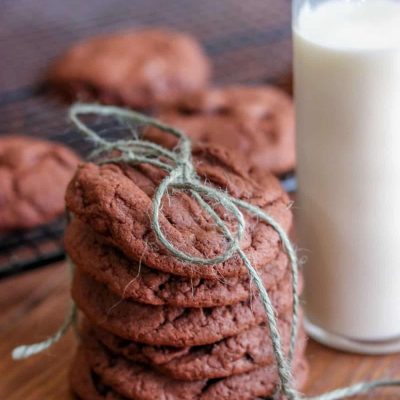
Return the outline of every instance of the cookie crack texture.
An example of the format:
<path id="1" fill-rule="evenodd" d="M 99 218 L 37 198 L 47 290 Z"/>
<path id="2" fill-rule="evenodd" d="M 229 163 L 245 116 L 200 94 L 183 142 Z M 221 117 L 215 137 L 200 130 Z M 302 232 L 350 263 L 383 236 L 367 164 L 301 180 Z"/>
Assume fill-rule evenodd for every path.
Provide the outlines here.
<path id="1" fill-rule="evenodd" d="M 217 342 L 225 337 L 236 335 L 265 321 L 266 317 L 261 302 L 257 296 L 250 305 L 250 300 L 240 302 L 234 305 L 208 308 L 188 308 L 165 306 L 150 306 L 122 299 L 111 292 L 103 285 L 98 283 L 89 276 L 77 270 L 72 287 L 72 295 L 78 306 L 87 316 L 91 322 L 108 330 L 118 336 L 131 340 L 148 344 L 181 347 L 201 345 Z M 271 299 L 278 316 L 289 311 L 291 306 L 290 280 L 286 279 L 286 286 L 282 286 L 281 292 L 270 290 Z"/>
<path id="2" fill-rule="evenodd" d="M 134 167 L 111 165 L 96 166 L 92 164 L 84 164 L 78 171 L 68 189 L 66 199 L 68 208 L 80 219 L 118 248 L 129 258 L 137 261 L 141 260 L 149 267 L 177 275 L 195 278 L 217 279 L 221 277 L 230 277 L 247 274 L 242 261 L 237 255 L 220 265 L 198 267 L 178 260 L 159 244 L 151 229 L 152 199 L 156 185 L 164 178 L 165 173 L 150 166 L 136 168 Z M 266 173 L 265 185 L 260 187 L 245 174 L 226 151 L 208 146 L 193 152 L 199 177 L 205 177 L 214 186 L 224 188 L 236 198 L 248 201 L 270 213 L 280 224 L 289 229 L 291 222 L 290 212 L 287 208 L 288 200 L 276 179 Z M 171 242 L 180 250 L 193 256 L 210 258 L 222 253 L 227 245 L 227 240 L 218 230 L 212 220 L 188 194 L 180 192 L 171 194 L 163 199 L 160 220 L 161 229 Z M 254 266 L 259 269 L 275 258 L 279 250 L 278 246 L 279 238 L 272 228 L 245 213 L 247 224 L 246 231 L 241 244 Z M 232 217 L 217 205 L 216 212 L 224 219 L 231 230 L 235 231 L 235 222 Z"/>
<path id="3" fill-rule="evenodd" d="M 228 305 L 248 299 L 251 294 L 251 285 L 248 275 L 210 280 L 202 278 L 187 278 L 165 273 L 149 268 L 142 263 L 128 258 L 118 249 L 108 243 L 106 238 L 95 233 L 89 226 L 74 218 L 67 227 L 65 234 L 65 247 L 70 257 L 78 269 L 88 274 L 97 281 L 106 285 L 108 289 L 123 298 L 130 299 L 142 303 L 156 305 L 169 305 L 181 307 L 208 307 Z M 273 290 L 277 282 L 282 279 L 288 268 L 287 256 L 280 252 L 277 257 L 260 270 L 260 275 L 267 289 Z"/>
<path id="4" fill-rule="evenodd" d="M 213 378 L 190 382 L 172 379 L 156 372 L 151 368 L 147 367 L 142 364 L 129 361 L 120 356 L 115 363 L 113 354 L 95 339 L 91 337 L 83 337 L 83 346 L 79 350 L 72 369 L 73 387 L 79 393 L 87 392 L 91 385 L 95 386 L 93 381 L 85 382 L 83 377 L 90 376 L 90 372 L 97 374 L 105 386 L 112 389 L 110 393 L 110 400 L 120 400 L 119 394 L 131 399 L 152 400 L 158 399 L 173 400 L 251 400 L 257 398 L 265 398 L 273 394 L 275 388 L 278 383 L 276 368 L 273 364 L 244 373 L 225 378 Z M 305 380 L 307 369 L 302 356 L 304 349 L 302 349 L 295 355 L 294 366 L 297 387 L 301 386 Z"/>

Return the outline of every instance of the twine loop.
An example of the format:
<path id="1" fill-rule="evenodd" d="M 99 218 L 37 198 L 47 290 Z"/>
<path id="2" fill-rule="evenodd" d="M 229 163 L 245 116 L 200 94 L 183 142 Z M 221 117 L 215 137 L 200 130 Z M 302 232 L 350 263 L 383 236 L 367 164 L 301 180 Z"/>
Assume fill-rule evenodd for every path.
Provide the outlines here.
<path id="1" fill-rule="evenodd" d="M 112 106 L 103 106 L 92 104 L 76 104 L 70 108 L 70 118 L 80 132 L 94 143 L 95 147 L 89 158 L 100 164 L 111 163 L 125 163 L 130 165 L 149 164 L 166 171 L 166 175 L 159 185 L 153 197 L 151 224 L 158 240 L 171 254 L 181 261 L 201 266 L 223 263 L 236 254 L 242 259 L 252 281 L 256 287 L 266 315 L 280 383 L 275 394 L 279 399 L 282 395 L 288 400 L 337 400 L 364 393 L 379 387 L 400 385 L 399 380 L 384 380 L 369 382 L 364 382 L 310 398 L 303 397 L 293 388 L 291 366 L 297 338 L 299 307 L 298 284 L 298 260 L 295 250 L 283 228 L 269 215 L 259 208 L 251 204 L 233 197 L 224 191 L 205 184 L 197 175 L 192 159 L 191 142 L 183 132 L 157 120 L 134 111 Z M 275 312 L 268 293 L 258 273 L 240 246 L 245 230 L 246 224 L 242 210 L 244 210 L 273 228 L 279 236 L 283 247 L 288 256 L 292 278 L 292 291 L 293 304 L 289 353 L 286 358 L 283 350 Z M 174 246 L 164 234 L 160 225 L 160 216 L 162 199 L 170 192 L 182 191 L 191 195 L 211 218 L 227 241 L 226 249 L 220 254 L 212 258 L 197 257 L 183 252 Z M 178 140 L 178 145 L 173 151 L 151 142 L 135 139 L 109 141 L 103 138 L 81 120 L 80 116 L 88 114 L 116 118 L 125 122 L 155 127 L 168 134 L 175 136 Z M 43 342 L 14 349 L 13 359 L 22 359 L 45 350 L 59 340 L 76 320 L 76 307 L 74 304 L 70 312 L 60 330 L 50 338 Z M 234 217 L 236 231 L 232 232 L 216 211 L 216 205 L 221 206 Z"/>

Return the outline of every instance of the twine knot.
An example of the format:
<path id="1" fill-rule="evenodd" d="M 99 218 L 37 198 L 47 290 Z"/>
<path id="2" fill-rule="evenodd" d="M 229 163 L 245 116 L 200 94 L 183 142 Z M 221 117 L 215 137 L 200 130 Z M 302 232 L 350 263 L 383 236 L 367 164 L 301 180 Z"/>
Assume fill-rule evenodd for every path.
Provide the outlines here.
<path id="1" fill-rule="evenodd" d="M 184 184 L 197 180 L 197 175 L 194 168 L 192 164 L 186 160 L 182 159 L 177 162 L 177 167 L 176 172 L 177 174 L 176 181 L 181 184 Z"/>

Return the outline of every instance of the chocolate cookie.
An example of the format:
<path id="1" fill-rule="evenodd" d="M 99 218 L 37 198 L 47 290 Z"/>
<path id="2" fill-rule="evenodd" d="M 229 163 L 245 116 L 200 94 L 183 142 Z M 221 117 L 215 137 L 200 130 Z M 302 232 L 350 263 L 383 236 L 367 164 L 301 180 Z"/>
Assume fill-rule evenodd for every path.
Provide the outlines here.
<path id="1" fill-rule="evenodd" d="M 195 141 L 206 142 L 222 145 L 239 153 L 261 170 L 267 170 L 277 175 L 281 175 L 295 169 L 295 123 L 293 103 L 289 96 L 279 89 L 269 86 L 229 86 L 231 87 L 206 89 L 195 94 L 180 99 L 174 104 L 162 109 L 158 116 L 160 120 L 183 130 Z M 150 129 L 147 133 L 147 138 L 168 147 L 173 147 L 176 143 L 175 139 L 155 129 Z"/>
<path id="2" fill-rule="evenodd" d="M 159 29 L 161 30 L 141 30 L 101 36 L 89 39 L 72 47 L 64 56 L 60 58 L 51 70 L 48 77 L 50 82 L 72 98 L 81 97 L 98 100 L 114 105 L 119 104 L 127 105 L 136 108 L 145 108 L 154 107 L 166 102 L 174 101 L 182 95 L 205 87 L 209 81 L 210 73 L 210 63 L 197 41 L 189 35 L 172 31 Z"/>
<path id="3" fill-rule="evenodd" d="M 70 370 L 69 378 L 71 389 L 78 398 L 78 400 L 129 400 L 114 392 L 108 387 L 102 383 L 100 377 L 91 370 L 87 362 L 85 353 L 82 348 L 79 348 L 72 363 Z"/>
<path id="4" fill-rule="evenodd" d="M 188 381 L 194 381 L 226 377 L 251 371 L 275 362 L 269 330 L 266 325 L 259 325 L 232 337 L 224 339 L 219 342 L 205 346 L 178 348 L 163 346 L 150 346 L 124 340 L 112 334 L 101 328 L 90 326 L 87 322 L 83 329 L 85 339 L 84 343 L 95 338 L 113 353 L 121 356 L 133 362 L 145 364 L 167 376 L 174 379 Z M 287 353 L 290 342 L 291 323 L 290 316 L 277 322 L 282 339 L 283 347 Z M 306 342 L 304 330 L 300 330 L 297 345 L 303 350 Z"/>
<path id="5" fill-rule="evenodd" d="M 130 258 L 142 262 L 149 267 L 177 275 L 197 278 L 216 279 L 247 274 L 247 270 L 238 254 L 221 264 L 200 266 L 180 261 L 171 254 L 159 243 L 151 226 L 152 197 L 156 188 L 165 176 L 164 172 L 150 165 L 131 166 L 110 164 L 99 166 L 92 164 L 85 164 L 80 167 L 68 188 L 66 197 L 67 207 L 78 218 L 119 248 Z M 235 154 L 219 147 L 202 146 L 193 151 L 194 163 L 199 176 L 213 186 L 225 190 L 234 197 L 258 206 L 275 219 L 287 231 L 291 224 L 291 214 L 288 197 L 283 191 L 277 179 L 268 174 L 262 186 L 251 180 L 246 172 L 246 167 L 239 163 Z M 212 258 L 224 251 L 228 245 L 227 240 L 220 232 L 214 221 L 188 193 L 174 191 L 163 199 L 160 217 L 160 225 L 163 232 L 174 245 L 182 251 L 194 256 Z M 260 269 L 276 258 L 280 250 L 280 238 L 272 227 L 245 211 L 246 229 L 240 246 L 255 268 Z M 221 206 L 214 204 L 217 212 L 231 230 L 236 231 L 236 222 L 231 214 Z"/>
<path id="6" fill-rule="evenodd" d="M 71 381 L 72 389 L 80 396 L 81 400 L 96 400 L 100 399 L 115 400 L 129 399 L 134 400 L 151 400 L 165 398 L 172 400 L 253 400 L 260 397 L 270 396 L 274 393 L 278 380 L 276 369 L 274 365 L 267 366 L 244 374 L 235 375 L 224 379 L 187 382 L 170 379 L 141 365 L 130 362 L 122 358 L 117 358 L 94 341 L 85 349 L 80 348 L 71 371 Z M 307 374 L 307 364 L 302 355 L 298 353 L 293 364 L 293 369 L 295 380 L 295 385 L 298 389 L 304 384 Z"/>
<path id="7" fill-rule="evenodd" d="M 169 305 L 181 307 L 210 307 L 228 305 L 248 299 L 251 292 L 251 288 L 248 275 L 216 280 L 205 280 L 201 278 L 185 278 L 151 269 L 133 260 L 128 259 L 121 251 L 109 244 L 86 225 L 75 218 L 66 229 L 64 243 L 69 256 L 77 267 L 84 272 L 90 275 L 97 281 L 103 283 L 116 294 L 126 299 L 130 299 L 143 303 L 155 305 Z M 288 268 L 287 256 L 283 253 L 279 253 L 276 259 L 266 265 L 259 272 L 267 289 L 273 288 L 283 277 Z"/>
<path id="8" fill-rule="evenodd" d="M 79 162 L 78 157 L 69 149 L 59 144 L 25 136 L 11 135 L 9 136 L 0 136 L 0 232 L 17 229 L 30 228 L 46 223 L 64 212 L 65 208 L 64 196 L 66 188 Z"/>
<path id="9" fill-rule="evenodd" d="M 72 295 L 78 306 L 91 322 L 123 338 L 152 345 L 162 345 L 179 347 L 192 346 L 214 343 L 226 337 L 237 335 L 245 330 L 262 323 L 266 320 L 265 312 L 261 303 L 257 296 L 230 306 L 207 308 L 184 308 L 168 306 L 156 306 L 146 305 L 123 299 L 109 291 L 104 285 L 98 283 L 89 276 L 77 270 L 74 279 L 72 287 Z M 291 280 L 287 277 L 269 292 L 271 301 L 278 316 L 289 312 L 292 305 L 291 286 Z"/>

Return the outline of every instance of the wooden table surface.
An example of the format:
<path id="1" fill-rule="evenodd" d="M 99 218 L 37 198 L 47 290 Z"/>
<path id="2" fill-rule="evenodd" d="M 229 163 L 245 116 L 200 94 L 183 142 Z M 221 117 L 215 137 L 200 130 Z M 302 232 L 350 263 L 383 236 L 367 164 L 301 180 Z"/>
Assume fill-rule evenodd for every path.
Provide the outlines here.
<path id="1" fill-rule="evenodd" d="M 69 273 L 64 263 L 0 282 L 0 400 L 71 400 L 67 378 L 68 368 L 76 346 L 76 340 L 71 332 L 59 343 L 44 353 L 23 361 L 14 362 L 10 355 L 12 348 L 18 344 L 41 340 L 54 331 L 62 321 L 68 302 L 68 289 Z M 328 349 L 309 340 L 307 353 L 311 368 L 310 377 L 304 392 L 312 396 L 334 388 L 367 379 L 382 377 L 400 377 L 400 356 L 370 357 L 346 354 Z M 400 400 L 400 389 L 376 391 L 360 399 Z"/>

